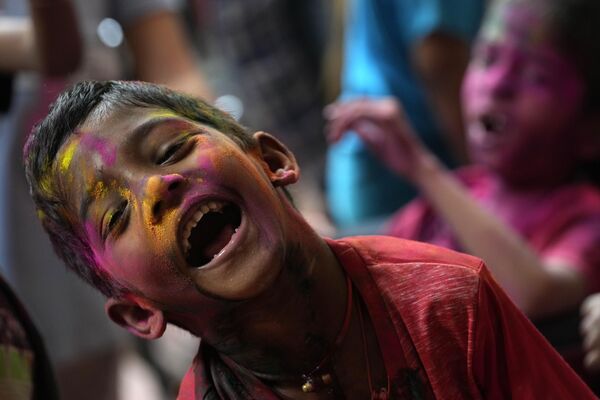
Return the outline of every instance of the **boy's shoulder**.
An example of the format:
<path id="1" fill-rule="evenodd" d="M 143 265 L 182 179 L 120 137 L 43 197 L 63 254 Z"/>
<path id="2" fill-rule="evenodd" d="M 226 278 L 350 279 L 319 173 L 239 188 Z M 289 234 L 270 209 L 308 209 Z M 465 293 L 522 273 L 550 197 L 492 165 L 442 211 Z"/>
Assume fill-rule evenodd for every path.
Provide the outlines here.
<path id="1" fill-rule="evenodd" d="M 481 306 L 485 306 L 488 300 L 483 296 L 482 288 L 488 286 L 491 278 L 482 261 L 475 257 L 424 243 L 383 236 L 345 238 L 329 244 L 361 295 L 374 322 L 385 320 L 393 326 L 393 331 L 401 342 L 406 361 L 412 369 L 418 370 L 423 368 L 432 385 L 448 394 L 448 398 L 466 398 L 468 391 L 476 387 L 466 367 L 473 357 L 474 327 L 478 325 Z M 445 354 L 445 360 L 440 362 L 438 354 Z M 455 382 L 441 385 L 440 382 Z M 393 351 L 387 347 L 384 351 Z"/>
<path id="2" fill-rule="evenodd" d="M 473 256 L 426 243 L 386 236 L 355 236 L 327 242 L 338 257 L 349 252 L 355 252 L 368 268 L 378 268 L 388 265 L 394 265 L 403 268 L 413 265 L 418 268 L 429 268 L 433 265 L 443 265 L 455 271 L 453 273 L 472 275 L 478 275 L 483 267 L 482 260 Z"/>
<path id="3" fill-rule="evenodd" d="M 439 305 L 452 304 L 451 308 L 470 308 L 476 305 L 481 282 L 491 279 L 490 275 L 482 260 L 476 257 L 437 246 L 419 242 L 384 236 L 359 236 L 330 241 L 329 244 L 344 268 L 358 285 L 375 286 L 382 295 L 401 309 L 410 312 L 411 305 L 435 302 Z"/>

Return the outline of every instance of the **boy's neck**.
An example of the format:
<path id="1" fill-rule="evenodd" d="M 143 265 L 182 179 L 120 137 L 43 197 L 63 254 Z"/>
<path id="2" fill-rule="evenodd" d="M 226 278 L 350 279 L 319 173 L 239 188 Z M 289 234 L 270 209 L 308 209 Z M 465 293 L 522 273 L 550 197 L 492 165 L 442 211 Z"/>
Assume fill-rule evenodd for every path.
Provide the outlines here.
<path id="1" fill-rule="evenodd" d="M 226 355 L 235 362 L 256 373 L 278 377 L 300 376 L 312 370 L 331 347 L 341 327 L 346 305 L 346 281 L 344 272 L 327 244 L 303 221 L 293 225 L 295 231 L 286 245 L 284 264 L 279 276 L 271 287 L 256 298 L 230 304 L 218 313 L 212 331 L 201 334 L 202 338 L 220 353 Z"/>

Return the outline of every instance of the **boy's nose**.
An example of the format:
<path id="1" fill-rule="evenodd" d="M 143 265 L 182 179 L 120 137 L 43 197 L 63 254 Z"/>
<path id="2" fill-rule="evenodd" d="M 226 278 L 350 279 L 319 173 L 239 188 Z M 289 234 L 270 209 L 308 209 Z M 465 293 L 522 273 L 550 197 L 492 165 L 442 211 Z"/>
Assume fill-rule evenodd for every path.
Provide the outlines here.
<path id="1" fill-rule="evenodd" d="M 508 64 L 500 65 L 490 71 L 487 82 L 487 88 L 491 95 L 497 98 L 509 98 L 513 96 L 515 92 L 515 88 L 518 82 L 517 67 L 515 64 L 509 63 Z"/>
<path id="2" fill-rule="evenodd" d="M 171 174 L 169 175 L 154 175 L 149 178 L 146 183 L 144 204 L 146 215 L 150 217 L 152 223 L 158 223 L 166 211 L 178 206 L 181 200 L 182 194 L 182 190 L 185 180 L 180 174 Z"/>

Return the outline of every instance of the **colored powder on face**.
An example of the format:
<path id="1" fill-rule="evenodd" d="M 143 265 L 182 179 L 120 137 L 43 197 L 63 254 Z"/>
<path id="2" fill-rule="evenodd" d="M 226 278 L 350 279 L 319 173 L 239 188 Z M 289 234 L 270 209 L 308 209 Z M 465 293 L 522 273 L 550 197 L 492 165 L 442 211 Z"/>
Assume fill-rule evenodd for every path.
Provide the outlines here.
<path id="1" fill-rule="evenodd" d="M 108 189 L 104 182 L 102 181 L 98 181 L 89 192 L 90 196 L 94 198 L 95 199 L 101 199 L 106 196 Z"/>
<path id="2" fill-rule="evenodd" d="M 64 173 L 68 170 L 73 158 L 76 149 L 78 144 L 78 140 L 72 140 L 65 149 L 60 157 L 59 161 L 59 165 L 60 171 Z"/>
<path id="3" fill-rule="evenodd" d="M 170 208 L 163 211 L 158 224 L 154 219 L 154 212 L 153 207 L 161 198 L 161 190 L 160 185 L 169 184 L 162 181 L 166 177 L 152 176 L 145 181 L 144 196 L 142 203 L 142 210 L 144 214 L 144 221 L 147 227 L 152 234 L 153 237 L 164 243 L 169 239 L 173 240 L 176 237 L 167 235 L 168 229 L 167 221 L 172 221 L 171 216 L 177 212 L 178 208 Z"/>
<path id="4" fill-rule="evenodd" d="M 129 189 L 125 188 L 119 188 L 118 190 L 120 195 L 124 198 L 127 199 L 131 200 L 131 192 Z M 116 181 L 112 181 L 111 185 L 116 186 Z"/>
<path id="5" fill-rule="evenodd" d="M 143 210 L 145 215 L 150 216 L 152 213 L 152 208 L 154 204 L 158 201 L 159 193 L 159 187 L 161 183 L 161 178 L 158 176 L 150 176 L 146 181 L 144 191 L 143 189 L 144 197 L 142 203 Z"/>
<path id="6" fill-rule="evenodd" d="M 93 259 L 92 265 L 98 268 L 103 268 L 104 264 L 102 254 L 96 245 L 92 244 L 99 240 L 97 231 L 96 231 L 94 223 L 91 221 L 85 221 L 83 225 L 85 233 L 88 239 L 95 238 L 95 240 L 89 240 L 90 244 L 90 247 L 92 251 L 92 261 Z"/>
<path id="7" fill-rule="evenodd" d="M 492 9 L 484 23 L 481 32 L 480 37 L 491 42 L 503 42 L 511 38 L 518 43 L 531 45 L 540 44 L 547 38 L 547 28 L 540 17 L 539 12 L 533 6 L 520 2 L 516 2 L 510 0 L 497 3 Z"/>
<path id="8" fill-rule="evenodd" d="M 117 150 L 116 146 L 106 139 L 97 137 L 89 134 L 85 134 L 87 135 L 82 135 L 81 143 L 89 150 L 95 152 L 106 166 L 112 166 L 116 160 Z"/>
<path id="9" fill-rule="evenodd" d="M 169 110 L 158 110 L 151 112 L 150 115 L 153 118 L 170 118 L 179 117 L 179 115 Z"/>

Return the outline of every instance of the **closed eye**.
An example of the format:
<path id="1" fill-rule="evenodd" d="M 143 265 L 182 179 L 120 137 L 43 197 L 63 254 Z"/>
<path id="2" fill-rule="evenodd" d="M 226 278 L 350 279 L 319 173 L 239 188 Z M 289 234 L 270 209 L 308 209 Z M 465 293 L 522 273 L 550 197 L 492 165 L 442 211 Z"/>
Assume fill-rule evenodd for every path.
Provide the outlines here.
<path id="1" fill-rule="evenodd" d="M 183 137 L 162 147 L 159 150 L 155 163 L 158 165 L 169 165 L 174 163 L 178 161 L 185 156 L 190 149 L 190 140 L 191 134 Z"/>
<path id="2" fill-rule="evenodd" d="M 128 202 L 124 199 L 117 207 L 108 211 L 105 215 L 103 222 L 102 236 L 105 241 L 109 235 L 115 232 L 122 230 L 125 224 L 127 215 L 126 213 L 127 211 Z"/>

